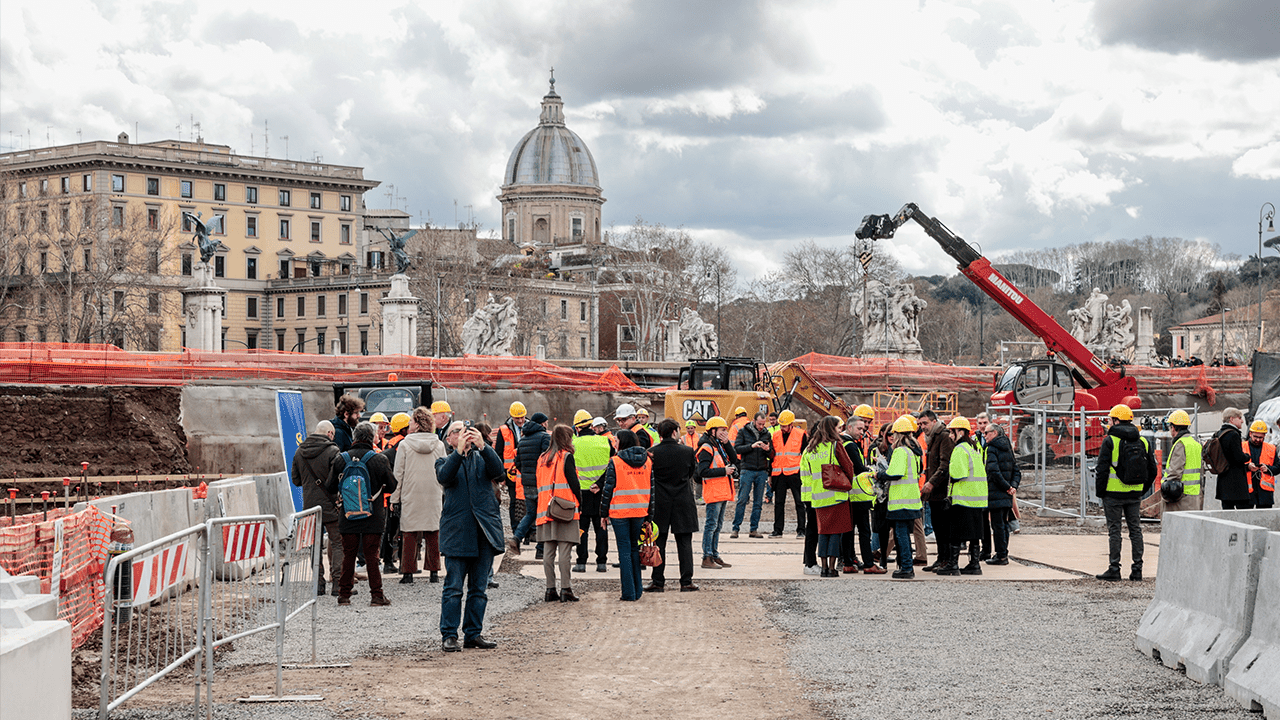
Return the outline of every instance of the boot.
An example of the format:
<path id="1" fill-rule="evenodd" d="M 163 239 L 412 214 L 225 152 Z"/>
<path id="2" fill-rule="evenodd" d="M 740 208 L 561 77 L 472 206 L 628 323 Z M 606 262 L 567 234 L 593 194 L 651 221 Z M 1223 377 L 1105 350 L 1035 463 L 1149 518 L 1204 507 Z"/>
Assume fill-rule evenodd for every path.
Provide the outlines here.
<path id="1" fill-rule="evenodd" d="M 960 573 L 964 575 L 983 575 L 982 570 L 979 550 L 976 543 L 969 543 L 969 561 L 968 565 L 961 569 Z"/>
<path id="2" fill-rule="evenodd" d="M 414 578 L 413 574 L 408 573 L 404 573 L 400 580 L 400 584 L 411 584 L 414 582 Z"/>
<path id="3" fill-rule="evenodd" d="M 559 599 L 559 595 L 558 591 L 554 588 L 547 588 L 545 592 L 544 600 L 547 602 L 557 602 Z"/>
<path id="4" fill-rule="evenodd" d="M 1095 576 L 1097 580 L 1114 581 L 1118 581 L 1122 579 L 1120 568 L 1118 565 L 1110 565 L 1106 572 Z"/>
<path id="5" fill-rule="evenodd" d="M 958 559 L 961 547 L 958 545 L 950 544 L 944 549 L 940 548 L 939 552 L 941 556 L 939 560 L 939 566 L 934 572 L 940 576 L 958 576 L 960 572 L 958 565 Z"/>
<path id="6" fill-rule="evenodd" d="M 1142 569 L 1139 567 L 1133 567 L 1129 576 L 1129 581 L 1142 581 Z"/>
<path id="7" fill-rule="evenodd" d="M 439 575 L 437 571 L 430 571 L 429 580 L 430 583 L 439 583 Z"/>
<path id="8" fill-rule="evenodd" d="M 572 602 L 578 602 L 580 599 L 574 593 L 572 589 L 562 589 L 560 593 L 559 599 L 561 603 Z"/>

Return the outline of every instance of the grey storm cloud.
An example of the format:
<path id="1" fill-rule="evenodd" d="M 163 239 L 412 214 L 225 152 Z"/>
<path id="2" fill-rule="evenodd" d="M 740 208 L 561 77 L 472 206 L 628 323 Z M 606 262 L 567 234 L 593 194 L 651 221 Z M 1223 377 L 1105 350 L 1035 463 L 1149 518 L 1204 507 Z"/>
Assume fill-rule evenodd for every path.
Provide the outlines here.
<path id="1" fill-rule="evenodd" d="M 1280 18 L 1275 0 L 1098 0 L 1093 11 L 1093 18 L 1103 43 L 1123 43 L 1174 54 L 1192 51 L 1216 60 L 1253 61 L 1280 57 Z"/>

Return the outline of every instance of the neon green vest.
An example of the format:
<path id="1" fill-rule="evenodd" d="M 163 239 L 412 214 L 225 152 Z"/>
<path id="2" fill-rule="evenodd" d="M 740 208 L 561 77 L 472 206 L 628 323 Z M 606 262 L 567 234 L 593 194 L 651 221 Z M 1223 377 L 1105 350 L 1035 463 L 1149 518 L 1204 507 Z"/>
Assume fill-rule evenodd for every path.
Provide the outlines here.
<path id="1" fill-rule="evenodd" d="M 1119 455 L 1120 439 L 1111 435 L 1112 443 L 1111 460 L 1106 488 L 1106 492 L 1142 492 L 1144 483 L 1130 484 L 1121 481 L 1116 471 Z M 1150 452 L 1150 442 L 1144 436 L 1141 440 L 1145 449 Z"/>
<path id="2" fill-rule="evenodd" d="M 988 485 L 985 464 L 979 451 L 969 442 L 963 442 L 956 445 L 951 455 L 949 469 L 952 481 L 949 493 L 953 505 L 981 509 L 986 508 L 988 504 Z"/>
<path id="3" fill-rule="evenodd" d="M 822 484 L 822 466 L 826 464 L 838 464 L 835 454 L 833 442 L 820 443 L 812 452 L 805 452 L 802 456 L 801 473 L 802 499 L 816 508 L 831 506 L 848 500 L 849 496 L 846 492 L 825 489 Z M 808 489 L 808 498 L 804 497 L 804 489 Z"/>
<path id="4" fill-rule="evenodd" d="M 892 476 L 901 476 L 889 486 L 887 501 L 887 511 L 913 510 L 920 511 L 922 507 L 920 491 L 918 483 L 919 472 L 917 456 L 909 448 L 901 446 L 893 450 L 886 473 Z"/>
<path id="5" fill-rule="evenodd" d="M 606 437 L 598 435 L 574 437 L 574 459 L 581 490 L 585 489 L 596 483 L 602 478 L 610 459 L 611 444 Z"/>
<path id="6" fill-rule="evenodd" d="M 849 500 L 853 502 L 870 502 L 874 500 L 874 473 L 865 472 L 851 479 L 853 488 L 849 495 Z"/>
<path id="7" fill-rule="evenodd" d="M 642 432 L 648 435 L 652 444 L 656 444 L 660 442 L 660 438 L 656 432 L 646 424 L 639 424 L 632 428 L 637 433 Z"/>
<path id="8" fill-rule="evenodd" d="M 1202 453 L 1202 446 L 1189 433 L 1183 435 L 1176 440 L 1174 444 L 1182 444 L 1185 452 L 1185 461 L 1184 470 L 1181 479 L 1184 489 L 1184 495 L 1191 496 L 1197 496 L 1201 494 L 1201 485 L 1203 472 Z"/>

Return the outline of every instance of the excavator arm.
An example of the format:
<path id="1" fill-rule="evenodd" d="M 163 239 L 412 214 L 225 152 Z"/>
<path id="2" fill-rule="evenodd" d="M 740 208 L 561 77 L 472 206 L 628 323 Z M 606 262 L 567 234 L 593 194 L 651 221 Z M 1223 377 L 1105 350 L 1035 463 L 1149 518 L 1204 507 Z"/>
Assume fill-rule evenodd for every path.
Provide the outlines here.
<path id="1" fill-rule="evenodd" d="M 775 398 L 775 405 L 778 410 L 788 409 L 792 400 L 797 400 L 821 415 L 834 415 L 847 422 L 852 415 L 853 409 L 842 399 L 829 391 L 812 377 L 810 373 L 801 365 L 792 361 L 783 361 L 768 366 L 767 382 L 770 387 L 765 391 L 771 391 Z"/>
<path id="2" fill-rule="evenodd" d="M 1091 392 L 1103 407 L 1122 402 L 1136 402 L 1136 384 L 1132 378 L 1123 376 L 1105 364 L 1085 346 L 992 266 L 989 259 L 935 218 L 928 217 L 915 203 L 908 203 L 895 215 L 866 215 L 855 234 L 858 239 L 888 239 L 893 237 L 897 229 L 910 220 L 915 220 L 958 264 L 958 269 L 980 289 L 1044 342 L 1050 353 L 1065 356 L 1073 366 L 1073 374 L 1082 387 Z M 1096 387 L 1091 388 L 1081 373 L 1088 375 Z"/>

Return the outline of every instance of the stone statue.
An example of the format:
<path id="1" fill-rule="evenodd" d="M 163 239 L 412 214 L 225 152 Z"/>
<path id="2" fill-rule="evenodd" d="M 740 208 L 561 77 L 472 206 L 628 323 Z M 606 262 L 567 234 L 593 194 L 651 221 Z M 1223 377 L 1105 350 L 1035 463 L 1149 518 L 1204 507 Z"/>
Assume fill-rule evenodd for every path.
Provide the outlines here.
<path id="1" fill-rule="evenodd" d="M 863 355 L 917 358 L 922 357 L 922 349 L 918 339 L 920 316 L 928 303 L 916 296 L 914 286 L 909 283 L 871 281 L 867 284 L 865 300 L 861 294 L 856 293 L 851 300 L 853 314 L 858 317 L 863 328 L 861 346 Z"/>
<path id="2" fill-rule="evenodd" d="M 695 310 L 687 307 L 681 310 L 679 330 L 681 350 L 687 358 L 713 358 L 719 356 L 718 337 L 714 326 L 703 320 Z"/>
<path id="3" fill-rule="evenodd" d="M 1126 298 L 1117 305 L 1107 303 L 1108 296 L 1095 288 L 1083 307 L 1068 311 L 1068 316 L 1072 322 L 1071 334 L 1092 351 L 1104 359 L 1120 356 L 1129 357 L 1136 339 L 1133 328 L 1132 306 Z"/>
<path id="4" fill-rule="evenodd" d="M 218 243 L 210 239 L 210 229 L 216 227 L 220 228 L 225 220 L 224 215 L 214 215 L 207 224 L 202 221 L 202 212 L 198 212 L 194 215 L 184 210 L 183 218 L 190 222 L 194 229 L 194 236 L 199 249 L 202 262 L 207 264 L 216 252 Z"/>
<path id="5" fill-rule="evenodd" d="M 1084 308 L 1088 314 L 1088 321 L 1085 334 L 1088 340 L 1083 341 L 1086 345 L 1098 342 L 1104 330 L 1107 314 L 1107 306 L 1108 296 L 1095 287 L 1086 301 Z"/>
<path id="6" fill-rule="evenodd" d="M 389 228 L 374 228 L 388 240 L 389 246 L 397 265 L 397 273 L 402 274 L 406 272 L 410 265 L 410 259 L 405 249 L 407 240 L 416 234 L 418 230 L 411 230 L 407 233 L 403 235 L 397 236 L 393 230 Z"/>
<path id="7" fill-rule="evenodd" d="M 1067 313 L 1072 322 L 1071 335 L 1082 343 L 1087 341 L 1086 333 L 1089 322 L 1089 314 L 1086 308 L 1080 308 L 1071 310 Z"/>
<path id="8" fill-rule="evenodd" d="M 511 355 L 518 318 L 514 300 L 508 296 L 501 302 L 496 301 L 490 293 L 485 305 L 478 308 L 464 324 L 462 329 L 463 353 L 471 355 Z"/>

